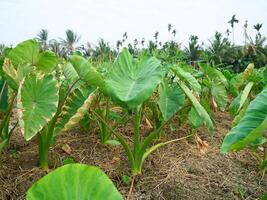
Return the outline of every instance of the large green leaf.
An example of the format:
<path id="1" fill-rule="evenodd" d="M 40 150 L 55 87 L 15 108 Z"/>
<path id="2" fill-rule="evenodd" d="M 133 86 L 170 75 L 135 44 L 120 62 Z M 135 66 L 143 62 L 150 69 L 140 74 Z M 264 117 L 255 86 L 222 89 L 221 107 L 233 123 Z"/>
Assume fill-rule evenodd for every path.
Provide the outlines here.
<path id="1" fill-rule="evenodd" d="M 245 103 L 248 98 L 250 92 L 254 84 L 253 82 L 249 82 L 245 87 L 241 94 L 240 99 L 239 107 L 237 112 L 239 112 Z"/>
<path id="2" fill-rule="evenodd" d="M 163 80 L 160 85 L 159 88 L 159 107 L 165 121 L 169 120 L 181 107 L 183 105 L 185 98 L 184 92 L 181 89 L 178 85 L 174 85 L 168 86 L 168 84 L 166 80 Z"/>
<path id="3" fill-rule="evenodd" d="M 184 91 L 186 95 L 192 103 L 192 104 L 194 107 L 199 116 L 202 118 L 204 123 L 209 130 L 211 132 L 212 132 L 214 128 L 213 123 L 210 117 L 207 112 L 202 106 L 193 94 L 189 89 L 183 82 L 179 81 L 178 82 L 178 83 L 183 91 Z"/>
<path id="4" fill-rule="evenodd" d="M 9 52 L 8 57 L 12 62 L 12 63 L 15 67 L 16 70 L 19 65 L 31 64 L 29 65 L 34 66 L 36 66 L 37 69 L 43 72 L 48 73 L 53 71 L 54 70 L 57 63 L 57 59 L 55 54 L 54 53 L 50 51 L 46 51 L 41 53 L 39 51 L 39 45 L 37 41 L 33 40 L 27 40 L 19 44 L 13 49 Z"/>
<path id="5" fill-rule="evenodd" d="M 204 72 L 206 76 L 207 76 L 214 81 L 222 83 L 226 88 L 228 88 L 228 84 L 229 85 L 227 80 L 221 71 L 218 70 L 206 64 L 202 63 L 203 64 L 199 64 L 201 68 Z"/>
<path id="6" fill-rule="evenodd" d="M 36 62 L 36 65 L 38 69 L 46 73 L 50 73 L 51 72 L 55 69 L 57 63 L 57 59 L 56 55 L 52 52 L 50 51 L 46 51 L 44 52 L 39 54 L 38 59 Z"/>
<path id="7" fill-rule="evenodd" d="M 79 75 L 78 74 L 71 63 L 69 62 L 65 63 L 62 66 L 62 70 L 64 75 L 66 79 L 69 83 L 70 85 L 79 79 Z"/>
<path id="8" fill-rule="evenodd" d="M 91 102 L 92 97 L 91 95 L 95 88 L 85 88 L 87 89 L 81 88 L 77 88 L 71 92 L 68 97 L 57 120 L 55 128 L 55 135 L 59 134 L 62 129 L 65 131 L 65 130 L 69 129 L 70 126 L 72 126 L 76 125 L 86 112 L 88 112 L 88 107 Z M 75 116 L 79 116 L 79 119 L 75 118 Z M 90 102 L 86 102 L 89 101 L 90 99 Z"/>
<path id="9" fill-rule="evenodd" d="M 70 61 L 77 73 L 81 79 L 82 80 L 90 84 L 90 85 L 97 86 L 101 88 L 102 88 L 106 85 L 105 84 L 104 80 L 101 74 L 93 67 L 91 63 L 84 58 L 80 56 L 76 55 L 72 55 L 74 56 L 71 56 Z"/>
<path id="10" fill-rule="evenodd" d="M 27 192 L 27 200 L 121 200 L 123 199 L 121 195 L 117 190 L 113 183 L 103 171 L 96 167 L 82 164 L 67 164 L 55 170 L 44 177 L 31 186 L 31 187 Z"/>
<path id="11" fill-rule="evenodd" d="M 16 66 L 17 66 L 20 64 L 31 63 L 29 64 L 35 65 L 36 61 L 38 60 L 39 52 L 39 46 L 36 40 L 27 40 L 25 41 L 20 43 L 13 49 L 9 52 L 8 57 L 8 58 L 12 60 L 12 64 Z"/>
<path id="12" fill-rule="evenodd" d="M 199 128 L 203 123 L 203 119 L 199 116 L 194 107 L 192 107 L 188 115 L 188 118 L 194 129 L 195 128 Z"/>
<path id="13" fill-rule="evenodd" d="M 196 92 L 199 93 L 201 92 L 201 86 L 195 77 L 188 72 L 184 71 L 182 68 L 178 67 L 174 68 L 173 67 L 173 72 L 182 80 L 187 83 L 190 87 L 192 89 Z"/>
<path id="14" fill-rule="evenodd" d="M 211 94 L 214 99 L 214 100 L 220 109 L 220 110 L 224 111 L 227 105 L 228 101 L 227 91 L 226 90 L 224 85 L 220 82 L 214 82 L 212 83 Z"/>
<path id="15" fill-rule="evenodd" d="M 26 140 L 30 140 L 34 136 L 49 122 L 57 111 L 58 101 L 58 82 L 54 79 L 52 75 L 47 75 L 39 77 L 35 75 L 28 75 L 25 79 L 19 91 L 18 98 L 18 105 L 20 117 L 19 119 L 22 132 Z"/>
<path id="16" fill-rule="evenodd" d="M 233 128 L 225 137 L 221 148 L 221 153 L 225 153 L 231 150 L 238 150 L 242 148 L 246 145 L 250 143 L 255 141 L 258 137 L 254 138 L 253 135 L 257 133 L 253 132 L 253 130 L 260 126 L 263 123 L 267 116 L 267 88 L 266 88 L 252 101 L 248 107 L 244 116 L 241 120 L 238 125 Z M 251 139 L 246 139 L 249 137 Z"/>
<path id="17" fill-rule="evenodd" d="M 237 110 L 238 111 L 240 103 L 241 95 L 243 93 L 239 93 L 237 97 L 234 98 L 229 107 L 229 110 L 232 117 L 234 117 L 238 114 Z"/>
<path id="18" fill-rule="evenodd" d="M 127 49 L 123 49 L 117 58 L 108 75 L 109 75 L 106 82 L 106 89 L 108 93 L 112 98 L 116 102 L 121 104 L 130 109 L 134 108 L 141 104 L 150 97 L 162 79 L 163 73 L 160 66 L 160 61 L 153 57 L 147 58 L 143 58 L 138 61 L 134 60 L 130 54 Z"/>

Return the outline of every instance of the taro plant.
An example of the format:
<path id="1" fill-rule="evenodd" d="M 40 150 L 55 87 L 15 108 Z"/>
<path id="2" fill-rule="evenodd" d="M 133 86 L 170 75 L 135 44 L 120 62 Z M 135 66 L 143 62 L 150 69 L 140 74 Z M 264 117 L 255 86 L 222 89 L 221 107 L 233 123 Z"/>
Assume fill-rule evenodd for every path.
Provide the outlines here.
<path id="1" fill-rule="evenodd" d="M 19 77 L 22 73 L 21 66 L 18 70 L 19 74 L 14 73 L 14 71 L 12 72 L 11 73 L 12 69 L 8 69 L 5 67 L 6 65 L 5 57 L 7 56 L 11 48 L 7 48 L 3 51 L 3 55 L 0 59 L 0 153 L 1 155 L 1 151 L 9 145 L 11 136 L 17 126 L 17 122 L 14 123 L 16 124 L 11 124 L 11 120 L 13 112 L 13 108 L 15 107 L 17 94 L 17 90 L 18 86 L 17 84 Z M 12 77 L 13 75 L 14 80 L 8 75 L 10 73 Z M 5 71 L 8 71 L 8 74 L 6 74 Z"/>
<path id="2" fill-rule="evenodd" d="M 190 67 L 189 69 L 188 65 L 180 65 L 180 64 L 171 68 L 169 74 L 171 74 L 172 79 L 179 85 L 185 94 L 187 98 L 187 100 L 179 113 L 180 124 L 181 123 L 187 119 L 188 119 L 193 128 L 199 128 L 203 123 L 210 131 L 212 134 L 213 124 L 208 114 L 207 111 L 209 107 L 205 106 L 203 107 L 201 104 L 202 99 L 200 97 L 201 93 L 203 89 L 199 82 L 198 83 L 197 77 L 202 76 L 200 75 L 202 74 L 195 70 Z"/>
<path id="3" fill-rule="evenodd" d="M 201 78 L 201 82 L 203 87 L 202 89 L 201 98 L 201 102 L 208 107 L 209 107 L 209 110 L 213 110 L 212 109 L 216 111 L 218 109 L 222 111 L 224 111 L 226 108 L 228 101 L 227 88 L 228 90 L 229 85 L 227 80 L 221 71 L 218 70 L 206 64 L 204 64 L 200 63 L 199 65 L 203 75 Z"/>
<path id="4" fill-rule="evenodd" d="M 193 105 L 204 122 L 211 130 L 213 128 L 213 124 L 207 113 L 187 86 L 187 84 L 195 86 L 191 81 L 185 78 L 191 75 L 184 73 L 178 74 L 178 69 L 173 68 L 170 72 L 177 78 L 175 83 L 164 78 L 166 73 L 162 68 L 159 60 L 153 57 L 149 57 L 143 56 L 138 59 L 134 59 L 128 51 L 127 49 L 123 49 L 110 69 L 106 79 L 104 88 L 100 88 L 106 96 L 109 96 L 114 103 L 128 110 L 129 114 L 132 119 L 133 131 L 133 145 L 131 146 L 124 137 L 123 135 L 114 130 L 106 122 L 104 118 L 91 108 L 91 112 L 98 118 L 98 120 L 103 122 L 116 137 L 126 151 L 130 164 L 131 172 L 133 176 L 141 174 L 143 164 L 146 158 L 157 149 L 160 147 L 173 142 L 181 140 L 181 138 L 159 143 L 152 145 L 152 142 L 159 137 L 162 129 L 183 104 L 186 96 Z M 153 94 L 157 92 L 157 88 L 159 93 L 159 98 L 158 103 L 164 120 L 160 125 L 153 128 L 147 136 L 143 137 L 140 130 L 141 125 L 144 118 L 146 101 L 149 99 L 153 101 Z"/>
<path id="5" fill-rule="evenodd" d="M 29 200 L 59 200 L 57 199 L 66 200 L 81 200 L 96 199 L 119 200 L 123 200 L 122 195 L 118 191 L 111 180 L 109 178 L 103 171 L 96 167 L 82 164 L 67 164 L 55 170 L 42 178 L 32 185 L 27 192 L 26 199 Z"/>
<path id="6" fill-rule="evenodd" d="M 243 115 L 233 127 L 230 131 L 225 137 L 223 143 L 221 147 L 221 152 L 224 154 L 231 151 L 238 151 L 243 149 L 247 147 L 252 147 L 250 148 L 256 149 L 260 146 L 264 148 L 263 158 L 261 162 L 260 167 L 264 174 L 267 164 L 267 148 L 266 144 L 267 140 L 267 134 L 266 136 L 267 130 L 267 88 L 265 88 L 253 101 L 252 100 L 245 111 Z"/>
<path id="7" fill-rule="evenodd" d="M 232 90 L 236 90 L 236 96 L 230 105 L 229 109 L 232 116 L 236 118 L 233 123 L 235 124 L 237 120 L 241 118 L 244 114 L 245 111 L 251 100 L 255 98 L 255 97 L 263 88 L 265 84 L 264 79 L 264 72 L 265 74 L 264 68 L 258 69 L 254 69 L 254 65 L 253 64 L 249 64 L 243 73 L 241 73 L 232 78 L 230 83 Z"/>
<path id="8" fill-rule="evenodd" d="M 15 102 L 16 96 L 16 92 L 10 92 L 10 98 L 9 100 L 8 89 L 8 84 L 4 77 L 0 75 L 0 153 L 1 155 L 1 151 L 9 144 L 11 135 L 15 129 L 17 125 L 17 123 L 16 123 L 11 126 L 10 121 L 12 114 L 13 109 Z"/>
<path id="9" fill-rule="evenodd" d="M 84 76 L 89 76 L 87 83 L 95 83 L 94 75 L 95 71 L 88 61 L 76 56 L 71 57 L 70 63 L 65 63 L 60 67 L 57 65 L 58 59 L 53 52 L 47 51 L 40 53 L 38 43 L 32 39 L 21 43 L 11 50 L 6 59 L 3 67 L 5 74 L 9 79 L 13 87 L 18 93 L 17 101 L 18 115 L 20 129 L 25 139 L 29 140 L 38 135 L 39 147 L 39 163 L 41 168 L 48 169 L 48 153 L 54 137 L 59 133 L 70 128 L 79 121 L 86 112 L 92 100 L 95 87 L 84 87 L 80 77 L 76 70 Z"/>

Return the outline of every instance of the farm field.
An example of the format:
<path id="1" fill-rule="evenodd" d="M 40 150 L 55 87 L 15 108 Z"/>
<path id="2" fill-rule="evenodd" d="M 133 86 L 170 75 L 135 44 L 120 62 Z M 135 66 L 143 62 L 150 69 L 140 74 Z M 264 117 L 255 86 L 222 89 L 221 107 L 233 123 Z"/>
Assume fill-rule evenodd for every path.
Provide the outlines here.
<path id="1" fill-rule="evenodd" d="M 101 200 L 165 199 L 169 200 L 184 199 L 222 199 L 267 200 L 267 51 L 266 38 L 261 31 L 264 24 L 258 23 L 249 27 L 247 19 L 244 24 L 244 44 L 235 44 L 234 28 L 240 22 L 234 14 L 228 22 L 229 28 L 225 33 L 215 32 L 207 45 L 201 44 L 197 35 L 191 35 L 187 46 L 183 46 L 176 39 L 176 29 L 169 23 L 167 29 L 170 36 L 167 41 L 160 41 L 158 31 L 153 35 L 153 39 L 136 39 L 129 41 L 127 31 L 114 47 L 101 38 L 97 45 L 86 44 L 78 45 L 81 36 L 70 29 L 66 30 L 64 39 L 49 39 L 48 29 L 43 29 L 33 38 L 25 40 L 13 46 L 0 44 L 0 200 L 84 200 L 88 199 Z M 252 29 L 256 32 L 253 36 L 248 35 Z"/>
<path id="2" fill-rule="evenodd" d="M 256 199 L 266 191 L 266 176 L 263 180 L 258 174 L 258 165 L 250 152 L 246 151 L 225 156 L 219 154 L 219 147 L 225 134 L 231 125 L 231 117 L 227 114 L 220 112 L 216 114 L 215 120 L 217 125 L 216 132 L 216 136 L 212 139 L 208 137 L 203 129 L 199 130 L 198 134 L 201 139 L 207 141 L 209 146 L 204 154 L 200 152 L 195 141 L 182 141 L 158 150 L 152 157 L 148 159 L 144 168 L 144 175 L 137 181 L 133 196 L 137 199 L 243 199 Z M 98 141 L 96 129 L 91 132 L 81 133 L 79 129 L 75 129 L 60 137 L 56 146 L 51 149 L 51 166 L 55 167 L 59 167 L 65 158 L 73 158 L 75 162 L 79 162 L 97 166 L 104 170 L 111 178 L 122 194 L 126 197 L 128 193 L 128 187 L 124 185 L 120 178 L 124 168 L 129 168 L 124 162 L 127 160 L 121 147 L 112 148 L 104 146 Z M 1 199 L 24 199 L 26 190 L 36 181 L 47 173 L 40 169 L 36 166 L 37 154 L 37 145 L 36 141 L 26 144 L 23 140 L 20 135 L 14 135 L 12 139 L 12 145 L 11 149 L 16 150 L 16 157 L 11 153 L 7 153 L 3 159 L 4 166 L 0 171 L 0 175 L 1 179 L 0 183 Z M 186 125 L 173 132 L 169 132 L 165 140 L 183 136 L 188 127 Z M 69 154 L 63 151 L 62 147 L 67 144 L 71 147 L 71 151 Z M 130 134 L 125 130 L 121 130 L 130 137 Z"/>

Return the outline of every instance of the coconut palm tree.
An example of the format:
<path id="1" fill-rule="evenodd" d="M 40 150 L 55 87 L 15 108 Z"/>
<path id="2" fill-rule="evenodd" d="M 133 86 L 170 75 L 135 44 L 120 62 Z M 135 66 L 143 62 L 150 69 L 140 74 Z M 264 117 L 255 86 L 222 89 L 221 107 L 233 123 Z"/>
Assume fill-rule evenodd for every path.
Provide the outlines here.
<path id="1" fill-rule="evenodd" d="M 61 57 L 67 57 L 67 52 L 68 54 L 67 50 L 64 45 L 63 46 L 61 42 L 56 40 L 57 39 L 53 39 L 49 41 L 49 49 L 55 53 L 57 55 Z"/>
<path id="2" fill-rule="evenodd" d="M 62 41 L 63 45 L 64 45 L 68 52 L 68 54 L 70 54 L 75 50 L 74 45 L 79 42 L 79 41 L 81 37 L 82 36 L 80 36 L 72 30 L 68 29 L 65 33 L 66 33 L 66 39 Z"/>
<path id="3" fill-rule="evenodd" d="M 231 44 L 227 38 L 223 38 L 223 35 L 220 33 L 216 31 L 216 32 L 213 39 L 208 41 L 210 44 L 207 50 L 207 52 L 210 56 L 210 61 L 215 64 L 230 63 L 234 62 L 233 57 L 233 50 L 234 50 L 231 46 Z"/>
<path id="4" fill-rule="evenodd" d="M 229 19 L 228 23 L 231 25 L 232 31 L 232 41 L 234 45 L 234 27 L 235 23 L 238 23 L 239 21 L 240 20 L 236 19 L 236 15 L 234 14 L 231 19 L 230 21 Z"/>
<path id="5" fill-rule="evenodd" d="M 185 51 L 191 64 L 193 65 L 191 66 L 194 66 L 196 61 L 199 59 L 202 48 L 201 47 L 198 43 L 198 36 L 194 35 L 191 35 L 189 41 L 189 45 L 190 46 L 186 47 Z"/>
<path id="6" fill-rule="evenodd" d="M 48 30 L 46 29 L 41 29 L 41 31 L 37 34 L 37 38 L 36 38 L 40 45 L 41 50 L 44 51 L 48 49 Z"/>
<path id="7" fill-rule="evenodd" d="M 106 60 L 110 60 L 115 56 L 116 52 L 113 51 L 108 42 L 107 42 L 103 39 L 101 38 L 98 42 L 98 44 L 92 52 L 92 56 L 94 60 L 102 61 Z"/>

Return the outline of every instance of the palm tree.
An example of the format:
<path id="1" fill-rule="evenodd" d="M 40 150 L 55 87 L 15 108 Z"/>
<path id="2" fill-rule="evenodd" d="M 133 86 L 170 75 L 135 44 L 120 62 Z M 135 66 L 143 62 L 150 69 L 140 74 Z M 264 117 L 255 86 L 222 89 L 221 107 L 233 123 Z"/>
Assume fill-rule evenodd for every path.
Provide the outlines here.
<path id="1" fill-rule="evenodd" d="M 159 32 L 157 31 L 154 35 L 156 45 L 158 42 L 158 38 Z"/>
<path id="2" fill-rule="evenodd" d="M 172 25 L 170 24 L 168 24 L 168 31 L 170 34 L 172 27 Z"/>
<path id="3" fill-rule="evenodd" d="M 112 58 L 115 54 L 115 53 L 110 46 L 108 42 L 107 42 L 103 39 L 101 38 L 98 42 L 98 44 L 94 50 L 93 49 L 92 56 L 94 60 L 100 60 L 102 61 L 107 60 L 111 60 Z"/>
<path id="4" fill-rule="evenodd" d="M 144 47 L 145 42 L 145 38 L 142 38 L 141 43 L 142 47 Z"/>
<path id="5" fill-rule="evenodd" d="M 119 52 L 119 50 L 122 45 L 122 43 L 119 39 L 116 43 L 117 52 L 118 50 Z"/>
<path id="6" fill-rule="evenodd" d="M 254 25 L 254 28 L 257 32 L 257 36 L 255 36 L 260 38 L 261 36 L 260 29 L 262 28 L 262 24 L 256 23 L 258 24 Z"/>
<path id="7" fill-rule="evenodd" d="M 248 33 L 247 32 L 248 24 L 248 20 L 246 20 L 244 26 L 244 32 L 245 42 L 245 46 L 247 43 L 247 39 L 249 39 Z"/>
<path id="8" fill-rule="evenodd" d="M 207 50 L 208 53 L 210 58 L 210 61 L 214 63 L 215 64 L 229 63 L 233 62 L 233 48 L 231 48 L 231 44 L 227 38 L 223 38 L 222 34 L 216 31 L 216 32 L 213 39 L 211 40 L 209 40 L 210 45 Z"/>
<path id="9" fill-rule="evenodd" d="M 79 42 L 79 41 L 81 37 L 82 36 L 80 36 L 73 31 L 69 29 L 65 31 L 66 35 L 66 39 L 62 41 L 63 45 L 64 45 L 68 52 L 68 54 L 70 54 L 75 50 L 74 45 Z"/>
<path id="10" fill-rule="evenodd" d="M 176 33 L 176 30 L 174 29 L 173 28 L 172 34 L 175 40 Z"/>
<path id="11" fill-rule="evenodd" d="M 240 20 L 236 19 L 236 15 L 234 14 L 231 19 L 230 21 L 229 19 L 228 23 L 231 25 L 232 31 L 232 37 L 233 41 L 232 41 L 234 45 L 234 24 L 240 22 L 238 21 Z"/>
<path id="12" fill-rule="evenodd" d="M 191 66 L 194 66 L 196 61 L 199 59 L 200 55 L 202 49 L 200 45 L 199 47 L 198 40 L 198 36 L 192 35 L 191 35 L 189 40 L 189 44 L 188 48 L 185 49 L 185 51 L 191 64 L 193 65 Z"/>
<path id="13" fill-rule="evenodd" d="M 93 50 L 91 45 L 88 41 L 85 45 L 81 45 L 81 46 L 77 48 L 80 52 L 81 51 L 83 56 L 89 58 L 92 54 Z"/>
<path id="14" fill-rule="evenodd" d="M 46 29 L 41 29 L 41 31 L 37 34 L 37 38 L 36 38 L 37 40 L 40 44 L 41 50 L 44 51 L 48 49 L 48 30 Z"/>
<path id="15" fill-rule="evenodd" d="M 225 33 L 226 33 L 227 37 L 229 37 L 230 33 L 231 33 L 229 29 L 227 29 Z"/>
<path id="16" fill-rule="evenodd" d="M 57 55 L 61 57 L 62 55 L 62 57 L 66 57 L 67 55 L 67 51 L 65 47 L 61 45 L 63 44 L 55 39 L 53 39 L 49 41 L 49 49 L 52 51 Z"/>
<path id="17" fill-rule="evenodd" d="M 172 27 L 172 25 L 170 24 L 168 24 L 168 30 L 169 38 L 171 33 Z"/>
<path id="18" fill-rule="evenodd" d="M 125 43 L 128 38 L 127 32 L 126 31 L 123 35 L 122 43 Z"/>
<path id="19" fill-rule="evenodd" d="M 133 43 L 135 51 L 136 49 L 137 51 L 138 40 L 136 39 L 134 39 Z"/>

